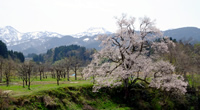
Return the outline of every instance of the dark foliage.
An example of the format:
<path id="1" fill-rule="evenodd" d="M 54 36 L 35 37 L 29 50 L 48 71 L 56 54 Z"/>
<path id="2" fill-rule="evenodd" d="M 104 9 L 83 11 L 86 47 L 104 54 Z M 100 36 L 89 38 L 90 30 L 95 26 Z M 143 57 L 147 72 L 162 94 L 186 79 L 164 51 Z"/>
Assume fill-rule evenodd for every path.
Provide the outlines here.
<path id="1" fill-rule="evenodd" d="M 23 53 L 15 51 L 11 51 L 13 50 L 9 51 L 8 50 L 8 54 L 13 60 L 18 59 L 21 61 L 19 62 L 24 62 L 25 59 Z"/>
<path id="2" fill-rule="evenodd" d="M 0 56 L 5 57 L 3 58 L 8 58 L 8 52 L 6 44 L 4 43 L 0 40 Z"/>
<path id="3" fill-rule="evenodd" d="M 14 60 L 18 59 L 19 60 L 22 62 L 24 62 L 25 59 L 23 53 L 20 52 L 7 50 L 7 47 L 5 43 L 3 43 L 0 39 L 0 56 L 5 57 L 3 58 L 8 58 L 9 57 L 13 59 Z"/>
<path id="4" fill-rule="evenodd" d="M 95 51 L 95 49 L 87 49 L 84 47 L 83 47 L 76 45 L 70 45 L 68 46 L 63 46 L 57 47 L 53 49 L 49 49 L 46 54 L 42 54 L 36 55 L 33 56 L 33 60 L 36 62 L 43 62 L 41 63 L 47 62 L 54 63 L 54 62 L 65 58 L 66 57 L 75 57 L 79 59 L 84 62 L 90 61 L 91 59 L 91 57 L 90 57 Z"/>

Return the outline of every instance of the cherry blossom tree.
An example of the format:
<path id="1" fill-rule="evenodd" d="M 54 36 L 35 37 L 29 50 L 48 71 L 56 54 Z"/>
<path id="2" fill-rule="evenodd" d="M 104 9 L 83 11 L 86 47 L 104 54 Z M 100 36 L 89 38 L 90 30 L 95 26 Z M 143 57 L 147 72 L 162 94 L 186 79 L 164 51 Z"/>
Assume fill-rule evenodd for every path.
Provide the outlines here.
<path id="1" fill-rule="evenodd" d="M 152 87 L 168 91 L 171 91 L 175 93 L 180 93 L 184 94 L 186 91 L 187 82 L 185 82 L 182 76 L 174 74 L 174 66 L 168 62 L 164 61 L 160 55 L 168 52 L 168 44 L 175 45 L 166 37 L 162 37 L 162 34 L 159 29 L 155 28 L 154 21 L 147 17 L 141 18 L 140 21 L 139 31 L 135 31 L 134 23 L 136 18 L 132 17 L 128 18 L 124 13 L 121 18 L 117 18 L 117 25 L 119 29 L 117 31 L 114 35 L 101 35 L 97 37 L 101 42 L 102 49 L 93 55 L 93 59 L 89 65 L 84 69 L 84 78 L 92 78 L 95 83 L 93 88 L 94 92 L 103 87 L 113 87 L 123 85 L 125 89 L 125 97 L 128 97 L 129 93 L 130 87 L 136 83 L 144 82 L 145 83 Z M 155 42 L 156 38 L 161 38 L 161 42 Z"/>

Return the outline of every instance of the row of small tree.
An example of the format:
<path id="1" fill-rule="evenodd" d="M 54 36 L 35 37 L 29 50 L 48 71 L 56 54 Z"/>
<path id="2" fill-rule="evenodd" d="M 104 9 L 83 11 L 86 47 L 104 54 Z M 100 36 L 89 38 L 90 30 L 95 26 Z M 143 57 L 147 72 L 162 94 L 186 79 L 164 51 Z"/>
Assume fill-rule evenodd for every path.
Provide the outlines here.
<path id="1" fill-rule="evenodd" d="M 74 73 L 73 75 L 75 76 L 75 80 L 77 80 L 77 74 L 79 70 L 81 73 L 82 68 L 81 70 L 82 63 L 81 60 L 75 57 L 69 57 L 71 58 L 66 58 L 58 61 L 53 64 L 53 68 L 51 70 L 52 76 L 54 75 L 53 70 L 55 70 L 57 78 L 57 84 L 59 85 L 60 76 L 61 77 L 66 78 L 66 74 L 67 76 L 67 80 L 70 81 L 69 77 L 70 75 L 70 71 L 71 69 Z"/>
<path id="2" fill-rule="evenodd" d="M 32 61 L 26 61 L 22 63 L 18 61 L 13 61 L 12 59 L 8 60 L 9 59 L 0 58 L 0 82 L 2 83 L 4 78 L 5 81 L 7 86 L 9 86 L 12 78 L 16 78 L 17 77 L 22 80 L 24 88 L 26 84 L 28 87 L 28 89 L 30 89 L 31 83 L 38 75 L 40 79 L 40 80 L 44 79 L 51 75 L 53 79 L 54 78 L 55 78 L 57 82 L 57 85 L 59 85 L 59 80 L 60 82 L 61 78 L 67 78 L 68 81 L 70 81 L 70 72 L 71 70 L 74 72 L 75 80 L 77 80 L 77 74 L 81 69 L 82 64 L 81 60 L 75 57 L 71 57 L 69 58 L 65 58 L 54 63 L 55 64 L 43 63 L 38 63 L 38 64 Z"/>

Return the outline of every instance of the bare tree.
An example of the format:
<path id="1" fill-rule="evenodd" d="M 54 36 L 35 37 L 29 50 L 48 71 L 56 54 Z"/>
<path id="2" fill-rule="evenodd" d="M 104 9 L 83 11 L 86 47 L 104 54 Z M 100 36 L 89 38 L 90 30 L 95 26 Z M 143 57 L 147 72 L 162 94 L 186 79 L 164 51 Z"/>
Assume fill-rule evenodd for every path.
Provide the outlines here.
<path id="1" fill-rule="evenodd" d="M 71 60 L 68 58 L 63 59 L 65 60 L 65 66 L 67 74 L 67 80 L 69 81 L 70 76 L 69 75 L 71 64 Z"/>
<path id="2" fill-rule="evenodd" d="M 71 57 L 70 60 L 71 58 L 71 68 L 73 71 L 75 75 L 75 80 L 77 80 L 77 73 L 80 67 L 81 63 L 80 59 L 79 59 L 75 57 Z"/>
<path id="3" fill-rule="evenodd" d="M 44 71 L 45 67 L 44 64 L 39 64 L 38 67 L 39 72 L 40 76 L 40 80 L 42 80 L 42 74 L 44 79 Z"/>
<path id="4" fill-rule="evenodd" d="M 49 70 L 51 73 L 52 78 L 55 78 L 55 74 L 54 69 L 53 67 L 49 67 Z"/>
<path id="5" fill-rule="evenodd" d="M 37 69 L 35 68 L 35 63 L 31 61 L 24 62 L 24 64 L 23 67 L 25 70 L 24 71 L 26 71 L 26 74 L 25 74 L 26 76 L 25 77 L 27 79 L 28 82 L 28 88 L 30 90 L 31 83 L 33 81 L 34 77 L 36 74 L 35 70 Z M 31 80 L 31 77 L 32 77 L 32 80 Z M 33 76 L 33 77 L 32 76 Z"/>
<path id="6" fill-rule="evenodd" d="M 83 68 L 80 68 L 79 71 L 81 75 L 81 76 L 83 80 L 83 74 L 84 76 L 83 72 Z"/>
<path id="7" fill-rule="evenodd" d="M 27 81 L 27 68 L 25 64 L 23 63 L 21 64 L 19 64 L 18 67 L 18 73 L 23 82 L 23 88 L 25 88 L 25 81 Z"/>
<path id="8" fill-rule="evenodd" d="M 2 83 L 3 77 L 3 68 L 4 60 L 2 56 L 0 56 L 0 83 Z"/>
<path id="9" fill-rule="evenodd" d="M 64 71 L 64 65 L 63 61 L 60 60 L 60 61 L 55 62 L 54 65 L 54 69 L 56 72 L 57 85 L 59 85 L 59 82 L 61 79 L 62 72 Z"/>
<path id="10" fill-rule="evenodd" d="M 6 81 L 6 85 L 9 86 L 9 82 L 11 81 L 11 76 L 13 76 L 13 73 L 12 73 L 14 69 L 14 67 L 15 65 L 13 60 L 8 60 L 5 62 L 4 71 L 4 76 Z"/>

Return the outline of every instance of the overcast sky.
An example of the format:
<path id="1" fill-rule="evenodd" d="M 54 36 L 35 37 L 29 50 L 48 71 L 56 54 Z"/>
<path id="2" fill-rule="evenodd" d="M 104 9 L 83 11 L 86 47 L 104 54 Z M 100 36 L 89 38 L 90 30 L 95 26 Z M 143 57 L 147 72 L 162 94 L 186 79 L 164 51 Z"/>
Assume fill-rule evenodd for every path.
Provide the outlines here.
<path id="1" fill-rule="evenodd" d="M 110 31 L 114 32 L 116 29 L 116 21 L 113 16 L 119 16 L 123 13 L 125 13 L 129 16 L 134 16 L 137 20 L 136 22 L 139 22 L 139 18 L 146 16 L 156 20 L 156 25 L 159 29 L 164 30 L 188 26 L 192 26 L 200 28 L 200 0 L 0 0 L 0 27 L 8 26 L 12 26 L 21 32 L 46 31 L 57 32 L 64 35 L 77 33 L 86 30 L 91 27 L 103 27 Z"/>

